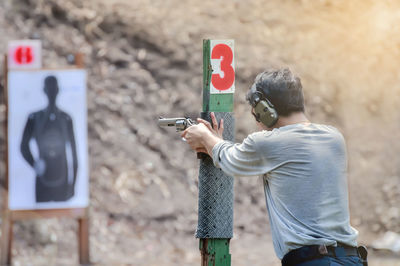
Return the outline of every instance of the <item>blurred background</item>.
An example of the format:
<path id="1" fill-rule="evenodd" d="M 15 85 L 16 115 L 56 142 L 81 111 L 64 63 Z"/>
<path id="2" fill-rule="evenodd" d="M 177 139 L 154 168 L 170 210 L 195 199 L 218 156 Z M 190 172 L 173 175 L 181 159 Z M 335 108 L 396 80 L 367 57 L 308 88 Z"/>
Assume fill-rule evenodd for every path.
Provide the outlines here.
<path id="1" fill-rule="evenodd" d="M 235 39 L 236 87 L 235 101 L 236 137 L 239 142 L 256 128 L 244 95 L 257 73 L 270 66 L 288 66 L 301 77 L 306 97 L 307 113 L 313 122 L 334 125 L 345 135 L 348 150 L 351 222 L 360 232 L 359 242 L 371 246 L 388 232 L 400 233 L 400 111 L 400 71 L 400 2 L 387 0 L 378 1 L 366 0 L 309 0 L 238 1 L 118 0 L 1 0 L 0 5 L 0 52 L 6 53 L 8 40 L 38 38 L 43 42 L 43 65 L 49 67 L 62 67 L 68 64 L 66 58 L 69 53 L 82 52 L 85 56 L 85 65 L 88 71 L 88 118 L 90 174 L 90 228 L 91 260 L 98 265 L 200 265 L 198 242 L 194 237 L 197 221 L 197 188 L 198 160 L 174 130 L 156 127 L 158 115 L 198 117 L 202 104 L 202 39 Z M 231 241 L 232 265 L 281 265 L 273 250 L 261 180 L 257 178 L 238 178 L 235 182 L 235 204 L 234 237 Z M 13 265 L 76 265 L 78 260 L 76 236 L 77 225 L 73 219 L 18 221 L 14 228 Z M 370 265 L 400 265 L 400 255 L 392 252 L 371 250 Z M 3 93 L 0 108 L 0 148 L 3 159 L 5 145 L 4 131 L 5 111 Z M 4 184 L 5 164 L 2 158 L 0 173 Z"/>

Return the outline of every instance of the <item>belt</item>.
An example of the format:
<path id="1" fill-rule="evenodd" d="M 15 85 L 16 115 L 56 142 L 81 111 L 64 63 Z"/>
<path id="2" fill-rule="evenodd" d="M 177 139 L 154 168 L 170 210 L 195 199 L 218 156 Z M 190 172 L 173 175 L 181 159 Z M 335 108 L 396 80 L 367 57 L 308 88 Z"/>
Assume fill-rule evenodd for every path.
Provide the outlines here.
<path id="1" fill-rule="evenodd" d="M 356 247 L 352 247 L 347 245 L 339 244 L 339 242 L 337 247 L 321 245 L 315 245 L 305 246 L 291 251 L 284 256 L 282 260 L 282 266 L 290 266 L 316 259 L 321 258 L 324 256 L 338 257 L 351 256 L 355 256 L 360 257 Z"/>

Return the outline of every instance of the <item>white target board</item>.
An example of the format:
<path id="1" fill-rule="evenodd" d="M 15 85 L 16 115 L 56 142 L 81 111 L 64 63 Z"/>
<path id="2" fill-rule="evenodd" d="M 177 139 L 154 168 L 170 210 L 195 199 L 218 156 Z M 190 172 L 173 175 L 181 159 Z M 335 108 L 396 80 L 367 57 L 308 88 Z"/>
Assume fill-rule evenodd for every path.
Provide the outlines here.
<path id="1" fill-rule="evenodd" d="M 85 70 L 77 69 L 73 70 L 42 70 L 36 71 L 20 70 L 8 71 L 8 130 L 9 172 L 9 209 L 14 210 L 73 208 L 87 207 L 89 202 L 89 192 L 87 138 L 86 74 Z"/>
<path id="2" fill-rule="evenodd" d="M 210 87 L 210 94 L 230 93 L 234 93 L 235 89 L 235 78 L 234 55 L 234 40 L 210 40 L 210 60 L 212 69 L 212 73 Z"/>

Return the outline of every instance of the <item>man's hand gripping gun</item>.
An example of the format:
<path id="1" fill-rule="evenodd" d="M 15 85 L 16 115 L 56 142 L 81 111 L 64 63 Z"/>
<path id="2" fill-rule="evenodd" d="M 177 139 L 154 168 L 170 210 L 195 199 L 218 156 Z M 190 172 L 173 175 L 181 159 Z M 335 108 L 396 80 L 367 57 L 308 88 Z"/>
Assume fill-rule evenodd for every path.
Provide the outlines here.
<path id="1" fill-rule="evenodd" d="M 162 127 L 175 127 L 177 132 L 182 131 L 193 125 L 197 124 L 195 121 L 190 118 L 186 117 L 187 118 L 164 118 L 160 117 L 158 121 L 158 125 Z M 206 158 L 207 154 L 200 152 L 196 154 L 198 159 Z M 182 138 L 185 142 L 187 140 L 183 138 Z"/>
<path id="2" fill-rule="evenodd" d="M 158 125 L 162 127 L 176 127 L 176 131 L 183 131 L 189 127 L 196 124 L 197 123 L 193 120 L 187 117 L 188 118 L 164 118 L 160 117 L 158 121 Z"/>

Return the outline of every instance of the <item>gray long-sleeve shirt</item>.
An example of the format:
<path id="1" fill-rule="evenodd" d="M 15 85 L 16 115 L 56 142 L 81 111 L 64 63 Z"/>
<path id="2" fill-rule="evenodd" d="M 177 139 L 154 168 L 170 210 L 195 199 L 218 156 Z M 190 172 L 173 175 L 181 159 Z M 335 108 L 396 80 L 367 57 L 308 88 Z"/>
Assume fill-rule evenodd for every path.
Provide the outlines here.
<path id="1" fill-rule="evenodd" d="M 235 144 L 225 141 L 216 144 L 212 150 L 214 164 L 228 174 L 234 176 L 242 176 L 263 175 L 265 193 L 275 252 L 281 260 L 288 251 L 307 245 L 334 245 L 338 242 L 352 246 L 356 246 L 357 231 L 350 226 L 348 199 L 347 176 L 347 159 L 344 139 L 340 132 L 332 126 L 312 124 L 293 124 L 269 131 L 262 131 L 251 134 L 240 144 Z"/>

